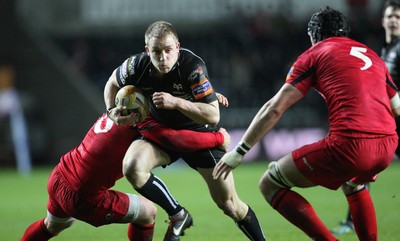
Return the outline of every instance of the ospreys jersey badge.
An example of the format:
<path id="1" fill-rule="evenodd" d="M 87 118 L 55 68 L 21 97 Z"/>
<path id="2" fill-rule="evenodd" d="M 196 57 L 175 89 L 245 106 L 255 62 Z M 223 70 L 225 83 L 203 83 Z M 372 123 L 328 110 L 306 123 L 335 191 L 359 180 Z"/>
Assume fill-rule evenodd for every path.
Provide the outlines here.
<path id="1" fill-rule="evenodd" d="M 182 84 L 179 84 L 173 83 L 173 89 L 177 91 L 183 90 L 183 88 Z"/>

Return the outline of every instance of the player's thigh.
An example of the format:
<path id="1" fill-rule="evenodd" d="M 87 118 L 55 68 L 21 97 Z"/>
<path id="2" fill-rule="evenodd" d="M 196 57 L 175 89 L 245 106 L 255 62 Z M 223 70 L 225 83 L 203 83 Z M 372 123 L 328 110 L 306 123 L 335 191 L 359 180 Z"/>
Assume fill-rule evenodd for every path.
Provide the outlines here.
<path id="1" fill-rule="evenodd" d="M 293 186 L 300 187 L 308 187 L 315 186 L 315 184 L 313 183 L 300 172 L 297 167 L 293 159 L 292 154 L 293 153 L 289 153 L 277 161 L 277 162 L 282 173 L 293 185 Z"/>
<path id="2" fill-rule="evenodd" d="M 127 151 L 124 158 L 123 163 L 124 169 L 149 171 L 158 166 L 168 165 L 171 161 L 167 153 L 155 145 L 145 140 L 135 140 L 130 146 Z"/>

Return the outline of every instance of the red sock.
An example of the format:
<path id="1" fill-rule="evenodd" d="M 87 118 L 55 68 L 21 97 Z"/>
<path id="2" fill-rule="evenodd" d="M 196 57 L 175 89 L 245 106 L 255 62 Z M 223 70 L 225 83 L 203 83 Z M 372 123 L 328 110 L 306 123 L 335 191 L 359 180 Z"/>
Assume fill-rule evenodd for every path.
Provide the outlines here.
<path id="1" fill-rule="evenodd" d="M 217 147 L 223 144 L 224 140 L 224 136 L 219 132 L 199 132 L 188 130 L 176 130 L 165 127 L 161 125 L 157 125 L 152 127 L 152 128 L 140 130 L 140 133 L 146 138 L 162 146 L 174 151 L 185 152 L 191 152 L 200 150 L 205 149 Z"/>
<path id="2" fill-rule="evenodd" d="M 346 196 L 349 206 L 352 217 L 353 223 L 358 237 L 360 241 L 365 241 L 363 240 L 372 241 L 376 241 L 378 236 L 377 227 L 376 216 L 373 203 L 369 191 L 366 189 L 362 189 L 362 190 L 353 194 Z"/>
<path id="3" fill-rule="evenodd" d="M 55 236 L 48 231 L 44 223 L 44 219 L 40 220 L 39 220 L 31 224 L 26 230 L 23 236 L 20 241 L 46 241 L 50 239 Z"/>
<path id="4" fill-rule="evenodd" d="M 144 225 L 138 226 L 140 225 L 132 224 L 130 223 L 128 227 L 128 237 L 130 241 L 151 241 L 153 240 L 154 228 L 154 224 Z"/>
<path id="5" fill-rule="evenodd" d="M 295 192 L 287 189 L 281 189 L 274 197 L 270 205 L 289 221 L 300 229 L 309 236 L 313 240 L 317 241 L 321 240 L 328 241 L 336 241 L 336 239 L 329 231 L 319 218 L 312 207 L 307 200 L 305 200 L 302 196 Z"/>

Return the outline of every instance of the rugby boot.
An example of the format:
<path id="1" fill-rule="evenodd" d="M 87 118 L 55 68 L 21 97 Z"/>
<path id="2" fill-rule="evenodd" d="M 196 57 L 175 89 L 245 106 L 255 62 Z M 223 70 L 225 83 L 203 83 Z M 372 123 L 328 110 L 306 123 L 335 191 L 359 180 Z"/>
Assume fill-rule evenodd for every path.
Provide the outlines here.
<path id="1" fill-rule="evenodd" d="M 180 241 L 180 237 L 184 235 L 185 234 L 185 230 L 189 228 L 193 225 L 193 219 L 189 212 L 185 209 L 183 209 L 183 214 L 177 217 L 170 217 L 169 220 L 169 225 L 166 233 L 164 239 L 164 241 Z"/>

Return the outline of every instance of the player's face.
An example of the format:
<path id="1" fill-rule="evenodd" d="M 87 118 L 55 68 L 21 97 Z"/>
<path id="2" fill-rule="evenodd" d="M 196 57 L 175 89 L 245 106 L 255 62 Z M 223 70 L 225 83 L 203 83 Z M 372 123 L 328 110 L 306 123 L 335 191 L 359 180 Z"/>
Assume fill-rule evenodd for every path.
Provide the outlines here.
<path id="1" fill-rule="evenodd" d="M 386 35 L 391 37 L 392 38 L 396 38 L 400 36 L 400 9 L 394 9 L 393 7 L 389 6 L 384 12 L 384 14 L 382 20 L 382 25 L 385 30 Z"/>
<path id="2" fill-rule="evenodd" d="M 150 58 L 153 65 L 156 69 L 161 75 L 165 74 L 171 71 L 171 70 L 177 61 L 179 56 L 179 49 L 180 45 L 178 41 L 174 37 L 173 35 L 168 35 L 163 38 L 153 38 L 149 39 L 148 44 L 146 47 L 146 51 Z"/>

